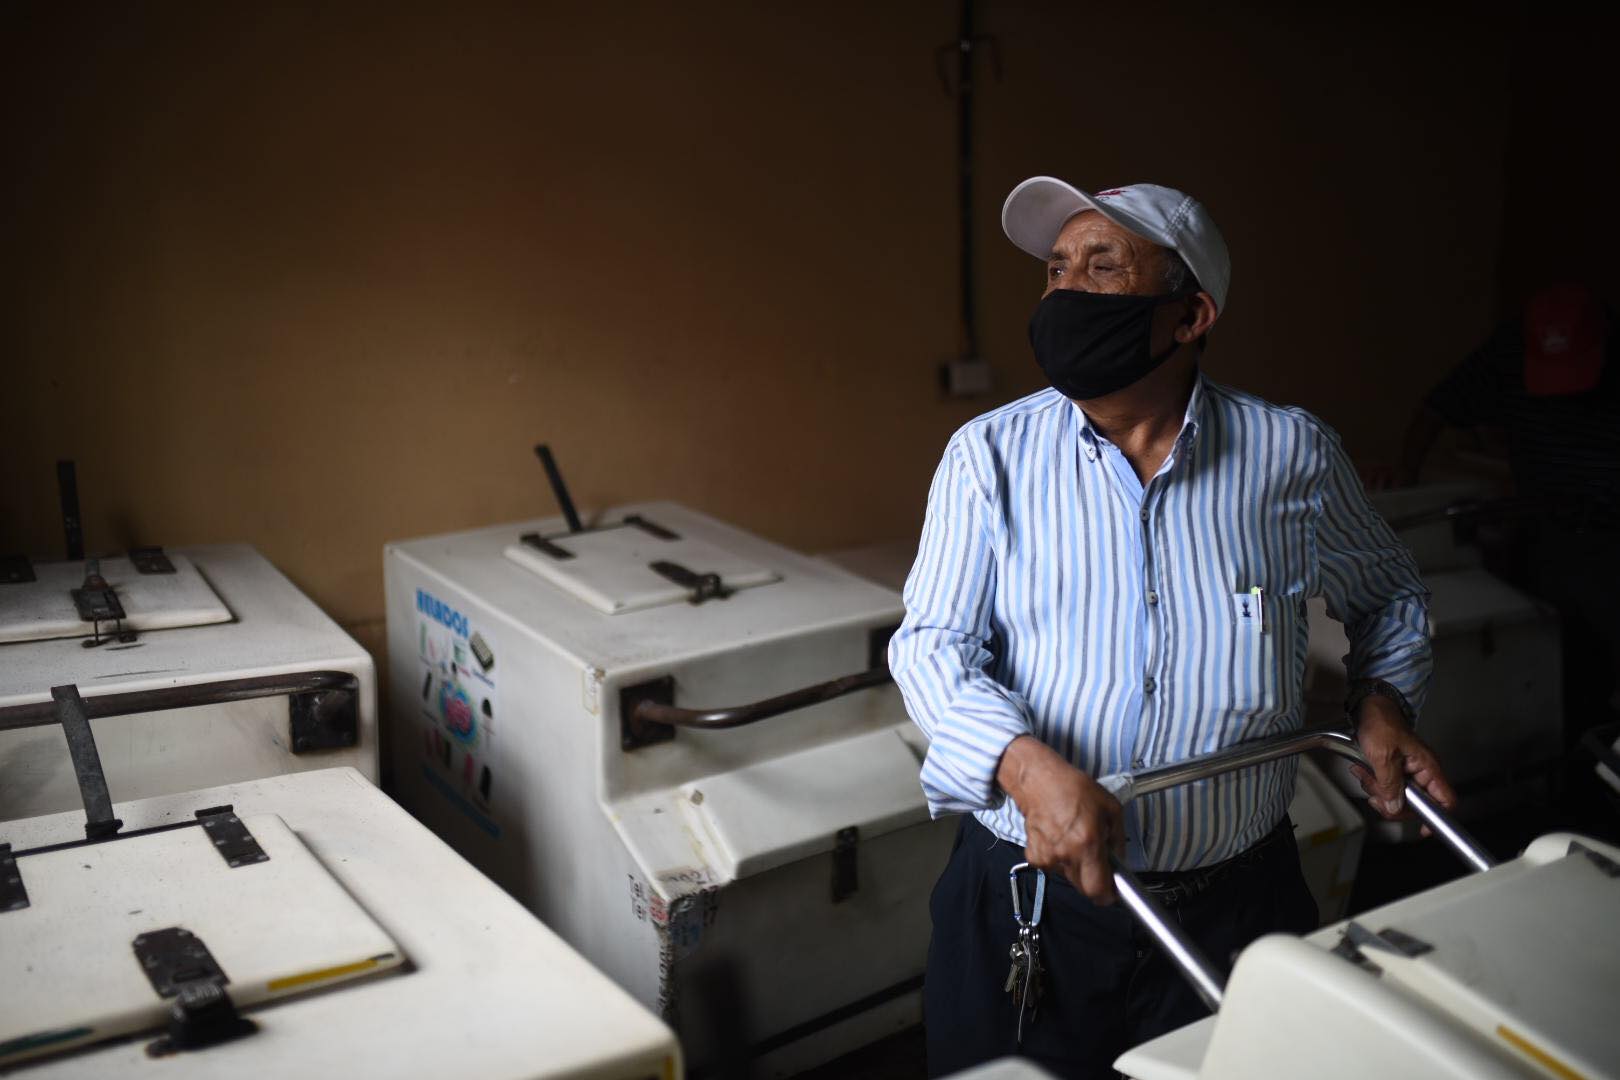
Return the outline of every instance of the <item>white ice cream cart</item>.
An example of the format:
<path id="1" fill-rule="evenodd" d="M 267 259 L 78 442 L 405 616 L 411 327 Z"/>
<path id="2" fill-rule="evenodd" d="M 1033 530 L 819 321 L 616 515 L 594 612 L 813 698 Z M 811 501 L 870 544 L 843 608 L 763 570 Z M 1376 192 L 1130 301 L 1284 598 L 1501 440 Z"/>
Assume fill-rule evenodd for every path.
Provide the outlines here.
<path id="1" fill-rule="evenodd" d="M 44 561 L 17 556 L 0 557 L 0 821 L 66 810 L 78 804 L 78 793 L 49 688 L 70 683 L 80 687 L 108 774 L 126 798 L 141 798 L 293 772 L 347 766 L 375 781 L 378 774 L 375 673 L 372 658 L 259 552 L 243 543 L 165 549 L 150 547 L 86 557 L 74 508 L 68 516 L 68 559 Z M 77 506 L 70 470 L 64 471 L 64 501 Z"/>
<path id="2" fill-rule="evenodd" d="M 352 768 L 318 769 L 113 804 L 78 687 L 53 687 L 52 702 L 86 809 L 0 823 L 0 1072 L 29 1080 L 93 1077 L 443 1077 L 674 1080 L 683 1073 L 679 1049 L 670 1031 Z"/>
<path id="3" fill-rule="evenodd" d="M 928 931 L 927 895 L 948 853 L 954 822 L 930 822 L 917 777 L 923 745 L 886 673 L 885 645 L 903 610 L 896 593 L 675 504 L 622 507 L 582 524 L 563 494 L 564 516 L 388 544 L 385 552 L 392 731 L 398 796 L 410 810 L 527 905 L 589 959 L 675 1026 L 695 1067 L 749 1059 L 760 1075 L 815 1065 L 917 1021 Z"/>

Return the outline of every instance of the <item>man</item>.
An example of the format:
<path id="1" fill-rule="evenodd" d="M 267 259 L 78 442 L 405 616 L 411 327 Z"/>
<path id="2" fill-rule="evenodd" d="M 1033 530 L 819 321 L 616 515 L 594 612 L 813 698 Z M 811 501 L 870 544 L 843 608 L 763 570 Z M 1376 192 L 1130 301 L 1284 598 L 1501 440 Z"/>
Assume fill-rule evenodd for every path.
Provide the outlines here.
<path id="1" fill-rule="evenodd" d="M 1097 779 L 1300 727 L 1306 597 L 1322 594 L 1350 633 L 1351 717 L 1375 772 L 1360 779 L 1382 814 L 1402 814 L 1402 783 L 1412 779 L 1447 806 L 1453 799 L 1436 761 L 1410 727 L 1429 680 L 1426 596 L 1410 556 L 1369 506 L 1335 435 L 1315 418 L 1213 384 L 1197 368 L 1204 340 L 1226 305 L 1229 254 L 1206 209 L 1182 192 L 1146 184 L 1089 195 L 1052 177 L 1020 183 L 1003 206 L 1003 228 L 1016 246 L 1046 262 L 1046 287 L 1029 327 L 1034 354 L 1053 387 L 972 420 L 950 440 L 932 486 L 920 550 L 905 589 L 906 617 L 890 646 L 890 664 L 913 718 L 932 740 L 920 777 L 934 815 L 966 811 L 953 855 L 934 890 L 925 1004 L 930 1072 L 940 1075 L 1015 1050 L 1028 1054 L 1064 1076 L 1104 1076 L 1122 1050 L 1204 1014 L 1177 971 L 1112 898 L 1109 854 L 1121 855 L 1218 963 L 1265 931 L 1311 929 L 1317 921 L 1286 820 L 1295 766 L 1281 762 L 1119 805 Z M 1005 990 L 1015 928 L 1007 870 L 1023 859 L 1050 872 L 1041 931 L 1044 991 L 1036 1015 L 1022 1017 Z"/>
<path id="2" fill-rule="evenodd" d="M 1562 616 L 1566 723 L 1570 740 L 1620 706 L 1620 632 L 1614 615 L 1620 603 L 1620 372 L 1611 315 L 1592 289 L 1569 282 L 1543 287 L 1432 389 L 1407 431 L 1398 480 L 1412 484 L 1443 427 L 1502 429 L 1518 496 L 1535 501 L 1536 515 L 1523 523 L 1528 548 L 1522 584 L 1557 608 Z"/>

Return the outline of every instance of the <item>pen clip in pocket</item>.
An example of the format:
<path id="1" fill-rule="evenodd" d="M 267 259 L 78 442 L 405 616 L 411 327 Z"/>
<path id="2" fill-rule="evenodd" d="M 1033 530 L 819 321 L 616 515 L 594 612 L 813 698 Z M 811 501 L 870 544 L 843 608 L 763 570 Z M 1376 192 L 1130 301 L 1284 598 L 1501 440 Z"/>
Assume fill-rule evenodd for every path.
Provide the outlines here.
<path id="1" fill-rule="evenodd" d="M 1262 588 L 1256 587 L 1250 590 L 1233 594 L 1232 599 L 1234 620 L 1240 628 L 1249 628 L 1250 632 L 1264 633 L 1268 630 L 1265 606 L 1265 597 Z"/>

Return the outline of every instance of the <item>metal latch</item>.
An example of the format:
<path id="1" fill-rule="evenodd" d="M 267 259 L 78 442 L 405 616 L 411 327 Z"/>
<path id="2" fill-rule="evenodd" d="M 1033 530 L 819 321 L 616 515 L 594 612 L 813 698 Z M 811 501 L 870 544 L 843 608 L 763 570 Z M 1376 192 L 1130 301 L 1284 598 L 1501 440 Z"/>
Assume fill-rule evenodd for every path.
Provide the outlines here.
<path id="1" fill-rule="evenodd" d="M 81 620 L 94 622 L 121 620 L 127 616 L 115 592 L 99 572 L 99 560 L 91 560 L 87 565 L 87 572 L 80 588 L 69 590 Z"/>
<path id="2" fill-rule="evenodd" d="M 858 837 L 858 827 L 850 826 L 839 830 L 836 836 L 833 854 L 832 902 L 839 903 L 851 896 L 858 890 L 857 855 Z"/>
<path id="3" fill-rule="evenodd" d="M 142 575 L 157 574 L 176 574 L 176 568 L 160 546 L 130 548 L 128 556 L 135 570 Z"/>
<path id="4" fill-rule="evenodd" d="M 195 816 L 210 840 L 226 863 L 232 868 L 268 861 L 269 857 L 234 811 L 230 804 L 195 811 Z"/>
<path id="5" fill-rule="evenodd" d="M 101 575 L 99 559 L 89 559 L 86 564 L 86 575 L 80 588 L 69 590 L 81 621 L 93 622 L 93 637 L 80 642 L 86 648 L 95 647 L 111 640 L 127 643 L 135 640 L 135 632 L 123 630 L 122 622 L 126 614 L 114 590 Z M 100 632 L 100 622 L 114 622 L 115 626 L 112 636 L 103 637 Z"/>
<path id="6" fill-rule="evenodd" d="M 214 1045 L 252 1033 L 257 1025 L 239 1015 L 224 988 L 229 980 L 200 939 L 182 927 L 170 927 L 137 935 L 132 944 L 137 960 L 159 997 L 172 1000 L 168 1035 L 148 1045 L 148 1053 L 157 1056 Z"/>
<path id="7" fill-rule="evenodd" d="M 700 604 L 710 600 L 728 598 L 735 591 L 726 587 L 717 573 L 697 573 L 677 563 L 661 560 L 649 564 L 650 569 L 679 586 L 690 590 L 689 603 Z"/>
<path id="8" fill-rule="evenodd" d="M 14 856 L 13 857 L 11 843 L 0 843 L 0 913 L 26 908 L 30 905 L 30 901 Z"/>

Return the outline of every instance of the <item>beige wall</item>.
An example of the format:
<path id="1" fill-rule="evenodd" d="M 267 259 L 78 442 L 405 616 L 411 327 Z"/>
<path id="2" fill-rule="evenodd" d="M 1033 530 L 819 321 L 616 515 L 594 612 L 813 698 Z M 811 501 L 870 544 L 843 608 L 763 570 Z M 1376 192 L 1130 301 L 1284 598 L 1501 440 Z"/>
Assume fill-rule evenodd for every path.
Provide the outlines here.
<path id="1" fill-rule="evenodd" d="M 407 5 L 11 4 L 0 14 L 6 199 L 0 210 L 0 550 L 59 553 L 52 461 L 77 458 L 90 547 L 250 540 L 374 647 L 384 540 L 553 512 L 531 443 L 550 440 L 583 507 L 654 497 L 677 499 L 806 550 L 910 535 L 944 439 L 969 416 L 1040 385 L 1022 335 L 1041 270 L 999 236 L 999 201 L 1018 178 L 1047 171 L 1093 186 L 1149 179 L 1193 190 L 1213 209 L 1235 252 L 1234 288 L 1207 362 L 1216 377 L 1319 411 L 1366 461 L 1386 460 L 1414 397 L 1489 324 L 1497 284 L 1508 91 L 1496 78 L 1505 35 L 1480 21 L 1392 20 L 1365 6 L 1291 23 L 1191 6 L 981 3 L 983 29 L 999 35 L 1005 81 L 981 80 L 978 225 L 984 344 L 999 381 L 993 398 L 942 400 L 934 368 L 956 348 L 954 115 L 935 78 L 933 48 L 954 35 L 953 1 L 900 3 Z"/>

